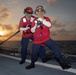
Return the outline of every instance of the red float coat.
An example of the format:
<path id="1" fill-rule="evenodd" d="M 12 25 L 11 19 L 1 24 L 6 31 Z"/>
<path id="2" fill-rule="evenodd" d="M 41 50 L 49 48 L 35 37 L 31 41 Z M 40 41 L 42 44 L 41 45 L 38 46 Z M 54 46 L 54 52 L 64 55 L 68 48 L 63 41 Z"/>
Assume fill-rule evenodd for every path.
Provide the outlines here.
<path id="1" fill-rule="evenodd" d="M 35 16 L 31 16 L 31 19 L 29 20 L 28 21 L 25 15 L 24 17 L 22 17 L 19 23 L 19 28 L 18 26 L 19 29 L 23 27 L 26 27 L 28 24 L 30 26 L 30 30 L 29 28 L 25 33 L 23 30 L 22 37 L 27 38 L 33 35 L 31 32 L 31 25 L 33 21 L 35 18 Z"/>
<path id="2" fill-rule="evenodd" d="M 50 24 L 50 26 L 49 27 L 43 24 L 39 25 L 41 26 L 37 28 L 36 29 L 33 35 L 34 37 L 34 44 L 40 44 L 45 42 L 50 39 L 50 32 L 49 28 L 51 27 L 51 22 L 49 18 L 44 16 L 44 20 Z M 32 28 L 35 26 L 38 19 L 37 17 L 35 20 L 34 18 L 34 21 L 32 23 Z"/>

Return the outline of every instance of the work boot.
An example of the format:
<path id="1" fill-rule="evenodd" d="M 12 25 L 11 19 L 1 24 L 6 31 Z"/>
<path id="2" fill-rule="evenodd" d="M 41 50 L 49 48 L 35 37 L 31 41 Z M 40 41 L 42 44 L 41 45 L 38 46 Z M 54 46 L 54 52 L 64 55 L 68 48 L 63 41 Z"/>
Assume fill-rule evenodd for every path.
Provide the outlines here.
<path id="1" fill-rule="evenodd" d="M 19 63 L 20 64 L 22 64 L 26 62 L 21 60 Z"/>
<path id="2" fill-rule="evenodd" d="M 71 64 L 63 59 L 64 58 L 62 58 L 57 59 L 56 57 L 57 62 L 59 63 L 62 68 L 63 69 L 67 69 L 71 68 Z"/>
<path id="3" fill-rule="evenodd" d="M 43 63 L 45 63 L 53 58 L 46 56 L 48 57 L 46 57 L 43 59 L 42 60 Z"/>
<path id="4" fill-rule="evenodd" d="M 31 65 L 26 66 L 26 70 L 27 69 L 35 68 L 35 64 L 33 63 L 29 64 Z"/>

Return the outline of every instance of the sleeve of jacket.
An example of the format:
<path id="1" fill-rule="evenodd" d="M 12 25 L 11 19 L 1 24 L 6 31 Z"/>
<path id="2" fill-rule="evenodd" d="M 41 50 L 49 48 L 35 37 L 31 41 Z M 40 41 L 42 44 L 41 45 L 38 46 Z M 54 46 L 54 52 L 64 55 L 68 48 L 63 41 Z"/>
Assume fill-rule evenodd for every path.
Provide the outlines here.
<path id="1" fill-rule="evenodd" d="M 52 25 L 51 21 L 47 16 L 46 19 L 43 20 L 43 24 L 48 27 L 52 27 Z"/>
<path id="2" fill-rule="evenodd" d="M 34 19 L 33 23 L 32 21 L 31 32 L 34 33 L 36 29 L 37 24 L 36 26 L 35 20 L 37 19 Z"/>
<path id="3" fill-rule="evenodd" d="M 47 17 L 44 17 L 44 21 L 42 18 L 38 18 L 39 21 L 42 21 L 45 26 L 50 27 L 52 26 L 51 20 Z"/>

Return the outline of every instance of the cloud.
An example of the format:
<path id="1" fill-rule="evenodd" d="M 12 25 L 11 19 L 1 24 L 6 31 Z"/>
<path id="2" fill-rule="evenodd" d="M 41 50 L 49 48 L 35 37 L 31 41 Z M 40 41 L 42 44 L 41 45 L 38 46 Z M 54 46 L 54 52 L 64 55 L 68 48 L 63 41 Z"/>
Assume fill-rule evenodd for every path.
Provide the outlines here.
<path id="1" fill-rule="evenodd" d="M 54 17 L 51 17 L 52 27 L 50 30 L 53 32 L 55 31 L 57 34 L 57 31 L 64 29 L 65 25 L 66 24 L 58 22 L 58 19 Z"/>
<path id="2" fill-rule="evenodd" d="M 7 24 L 9 23 L 5 24 L 7 23 L 3 24 L 5 23 L 0 23 L 0 31 L 4 32 L 3 33 L 3 37 L 0 38 L 1 41 L 4 41 L 5 40 L 14 34 L 18 31 L 18 27 L 17 26 L 19 25 Z M 21 38 L 21 33 L 20 33 L 18 34 L 17 34 L 8 40 L 20 40 Z"/>
<path id="3" fill-rule="evenodd" d="M 76 22 L 72 24 L 68 24 L 67 22 L 67 24 L 58 22 L 57 19 L 58 18 L 51 18 L 52 20 L 52 28 L 50 28 L 51 34 L 53 36 L 63 36 L 68 37 L 66 36 L 71 37 L 73 37 L 71 36 L 76 37 Z"/>
<path id="4" fill-rule="evenodd" d="M 70 24 L 65 26 L 65 30 L 68 31 L 75 31 L 76 33 L 76 23 L 72 24 Z"/>
<path id="5" fill-rule="evenodd" d="M 76 22 L 72 24 L 70 24 L 65 26 L 65 30 L 69 32 L 69 35 L 74 36 L 76 36 Z"/>
<path id="6" fill-rule="evenodd" d="M 59 1 L 57 0 L 47 0 L 47 2 L 51 5 L 53 5 L 57 3 Z"/>
<path id="7" fill-rule="evenodd" d="M 17 25 L 9 24 L 0 23 L 0 31 L 3 31 L 4 32 L 4 36 L 12 35 L 12 33 L 14 33 L 18 30 Z"/>
<path id="8" fill-rule="evenodd" d="M 16 4 L 20 1 L 18 0 L 9 0 L 7 1 L 11 4 Z"/>
<path id="9" fill-rule="evenodd" d="M 9 10 L 5 7 L 6 6 L 0 5 L 0 19 L 11 18 L 12 16 L 11 12 L 9 12 Z"/>

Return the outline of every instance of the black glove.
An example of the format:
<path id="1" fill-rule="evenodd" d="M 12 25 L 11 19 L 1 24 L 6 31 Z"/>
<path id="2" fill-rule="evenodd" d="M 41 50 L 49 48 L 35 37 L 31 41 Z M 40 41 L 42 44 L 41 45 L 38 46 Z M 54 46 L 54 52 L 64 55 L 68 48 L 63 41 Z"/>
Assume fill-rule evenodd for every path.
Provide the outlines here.
<path id="1" fill-rule="evenodd" d="M 38 20 L 37 22 L 37 26 L 41 25 L 42 23 L 42 21 Z"/>

